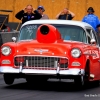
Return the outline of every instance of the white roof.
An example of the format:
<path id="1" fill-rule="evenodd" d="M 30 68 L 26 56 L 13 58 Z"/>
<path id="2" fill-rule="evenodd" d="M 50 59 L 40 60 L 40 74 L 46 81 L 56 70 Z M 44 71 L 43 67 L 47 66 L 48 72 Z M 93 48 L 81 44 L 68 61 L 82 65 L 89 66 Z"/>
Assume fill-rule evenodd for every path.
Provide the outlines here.
<path id="1" fill-rule="evenodd" d="M 92 27 L 92 26 L 84 22 L 80 21 L 66 20 L 30 20 L 32 21 L 28 21 L 23 24 L 22 27 L 29 24 L 59 24 L 72 25 L 83 27 L 83 28 L 88 27 Z"/>

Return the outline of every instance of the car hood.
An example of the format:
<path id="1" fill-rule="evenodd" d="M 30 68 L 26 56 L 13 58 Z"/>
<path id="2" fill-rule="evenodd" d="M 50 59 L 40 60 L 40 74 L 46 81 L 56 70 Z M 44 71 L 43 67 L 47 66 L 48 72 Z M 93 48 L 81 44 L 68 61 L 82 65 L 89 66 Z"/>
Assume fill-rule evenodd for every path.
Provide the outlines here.
<path id="1" fill-rule="evenodd" d="M 40 55 L 55 56 L 70 56 L 70 53 L 69 53 L 73 47 L 73 46 L 78 47 L 79 47 L 79 45 L 82 47 L 82 45 L 79 44 L 81 44 L 83 43 L 75 42 L 66 42 L 62 41 L 64 42 L 54 43 L 46 43 L 48 44 L 44 43 L 39 43 L 35 41 L 34 42 L 32 41 L 20 41 L 22 42 L 18 42 L 16 43 L 17 49 L 17 55 Z"/>

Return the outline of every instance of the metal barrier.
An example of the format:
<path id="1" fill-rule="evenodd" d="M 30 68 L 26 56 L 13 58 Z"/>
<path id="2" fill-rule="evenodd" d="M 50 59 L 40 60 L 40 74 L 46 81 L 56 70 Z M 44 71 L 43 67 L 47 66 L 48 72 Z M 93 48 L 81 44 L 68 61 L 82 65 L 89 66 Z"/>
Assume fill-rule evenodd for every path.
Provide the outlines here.
<path id="1" fill-rule="evenodd" d="M 0 32 L 0 46 L 5 43 L 8 42 L 12 42 L 12 37 L 18 37 L 19 33 L 19 31 L 17 32 Z"/>

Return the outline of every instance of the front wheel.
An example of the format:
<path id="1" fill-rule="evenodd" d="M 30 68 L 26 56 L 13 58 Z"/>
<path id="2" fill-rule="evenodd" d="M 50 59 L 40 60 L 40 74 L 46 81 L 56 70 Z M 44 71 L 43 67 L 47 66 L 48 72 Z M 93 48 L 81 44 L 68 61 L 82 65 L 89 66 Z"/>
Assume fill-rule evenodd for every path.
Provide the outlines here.
<path id="1" fill-rule="evenodd" d="M 13 84 L 14 80 L 14 78 L 12 74 L 5 74 L 3 75 L 4 79 L 4 82 L 9 85 Z"/>
<path id="2" fill-rule="evenodd" d="M 84 76 L 78 76 L 80 77 L 76 77 L 74 80 L 75 86 L 79 88 L 82 88 L 85 84 Z"/>

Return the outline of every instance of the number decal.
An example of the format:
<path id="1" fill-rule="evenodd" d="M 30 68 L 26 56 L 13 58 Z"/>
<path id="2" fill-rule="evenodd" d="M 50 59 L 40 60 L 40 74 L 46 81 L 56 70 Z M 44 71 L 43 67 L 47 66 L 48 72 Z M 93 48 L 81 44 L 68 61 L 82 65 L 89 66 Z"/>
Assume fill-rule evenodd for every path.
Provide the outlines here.
<path id="1" fill-rule="evenodd" d="M 92 53 L 93 59 L 95 59 L 99 58 L 99 52 L 95 50 L 93 50 Z"/>
<path id="2" fill-rule="evenodd" d="M 30 36 L 34 33 L 34 29 L 35 30 L 38 28 L 37 25 L 28 25 L 27 27 L 26 25 L 26 30 L 27 34 L 30 34 Z"/>
<path id="3" fill-rule="evenodd" d="M 96 50 L 87 50 L 89 51 L 85 51 L 84 54 L 87 55 L 93 56 L 91 57 L 94 59 L 98 59 L 99 57 L 99 52 Z"/>

